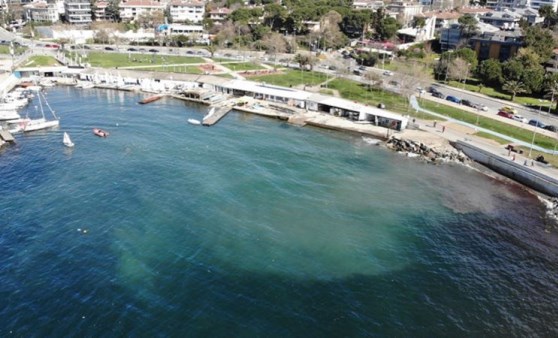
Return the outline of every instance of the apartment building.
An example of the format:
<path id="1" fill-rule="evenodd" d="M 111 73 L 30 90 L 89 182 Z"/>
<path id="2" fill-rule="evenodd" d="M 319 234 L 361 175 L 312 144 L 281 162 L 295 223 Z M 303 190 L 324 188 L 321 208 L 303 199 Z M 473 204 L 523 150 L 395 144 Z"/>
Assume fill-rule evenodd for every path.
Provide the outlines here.
<path id="1" fill-rule="evenodd" d="M 191 22 L 196 23 L 202 21 L 205 14 L 205 3 L 201 1 L 191 0 L 172 0 L 169 4 L 170 14 L 172 18 L 173 22 Z"/>
<path id="2" fill-rule="evenodd" d="M 91 4 L 89 0 L 65 0 L 64 3 L 65 15 L 66 21 L 72 24 L 88 24 L 92 22 L 92 17 Z"/>
<path id="3" fill-rule="evenodd" d="M 26 18 L 29 20 L 39 22 L 51 22 L 53 23 L 59 21 L 59 15 L 57 7 L 55 3 L 48 3 L 45 1 L 38 1 L 23 6 L 25 13 Z"/>
<path id="4" fill-rule="evenodd" d="M 130 0 L 121 2 L 120 7 L 120 16 L 122 20 L 128 21 L 132 21 L 137 19 L 140 15 L 145 14 L 149 15 L 157 11 L 163 11 L 166 9 L 166 5 L 167 4 L 152 0 Z"/>

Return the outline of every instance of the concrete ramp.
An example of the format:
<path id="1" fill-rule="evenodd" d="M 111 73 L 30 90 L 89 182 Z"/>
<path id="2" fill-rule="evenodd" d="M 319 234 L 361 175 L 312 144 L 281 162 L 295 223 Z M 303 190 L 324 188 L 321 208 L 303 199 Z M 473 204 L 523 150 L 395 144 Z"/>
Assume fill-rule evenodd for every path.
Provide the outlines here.
<path id="1" fill-rule="evenodd" d="M 1 139 L 7 142 L 15 142 L 15 138 L 13 136 L 9 131 L 5 130 L 0 130 L 0 139 Z"/>
<path id="2" fill-rule="evenodd" d="M 214 112 L 205 117 L 204 118 L 202 122 L 203 126 L 211 126 L 215 124 L 221 119 L 228 113 L 232 110 L 232 107 L 227 106 L 223 106 L 218 108 L 217 109 L 216 107 Z"/>

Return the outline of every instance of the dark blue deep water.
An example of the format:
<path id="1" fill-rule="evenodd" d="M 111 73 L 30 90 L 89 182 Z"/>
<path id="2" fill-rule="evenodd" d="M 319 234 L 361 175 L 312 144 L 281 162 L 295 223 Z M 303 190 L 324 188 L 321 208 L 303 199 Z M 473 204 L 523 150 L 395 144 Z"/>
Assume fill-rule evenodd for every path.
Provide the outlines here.
<path id="1" fill-rule="evenodd" d="M 167 98 L 144 106 L 136 104 L 142 95 L 119 92 L 61 87 L 48 90 L 48 101 L 61 118 L 61 127 L 55 130 L 18 135 L 16 145 L 5 148 L 0 155 L 0 337 L 100 337 L 123 336 L 168 337 L 361 337 L 428 336 L 467 337 L 558 336 L 558 236 L 552 231 L 539 200 L 514 184 L 505 184 L 458 165 L 432 166 L 367 144 L 360 138 L 317 129 L 293 127 L 283 122 L 233 112 L 215 126 L 208 128 L 187 124 L 187 118 L 201 118 L 207 109 Z M 71 151 L 62 146 L 62 132 L 68 131 L 76 145 Z M 90 130 L 96 126 L 111 132 L 107 139 L 96 138 Z"/>

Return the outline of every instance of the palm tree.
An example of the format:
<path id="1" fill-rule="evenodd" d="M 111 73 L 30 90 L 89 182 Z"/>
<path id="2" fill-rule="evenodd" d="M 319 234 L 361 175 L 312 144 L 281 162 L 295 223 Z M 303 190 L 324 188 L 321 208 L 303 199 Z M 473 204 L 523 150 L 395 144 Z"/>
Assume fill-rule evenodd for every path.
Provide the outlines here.
<path id="1" fill-rule="evenodd" d="M 460 25 L 461 29 L 461 33 L 465 35 L 466 36 L 467 44 L 471 35 L 475 33 L 476 30 L 477 32 L 477 26 L 478 22 L 476 18 L 470 14 L 466 14 L 460 17 L 459 16 L 458 22 Z"/>
<path id="2" fill-rule="evenodd" d="M 508 92 L 512 94 L 511 101 L 514 101 L 516 94 L 521 93 L 523 93 L 528 92 L 524 83 L 520 81 L 510 80 L 512 81 L 507 81 L 502 87 L 503 90 Z"/>

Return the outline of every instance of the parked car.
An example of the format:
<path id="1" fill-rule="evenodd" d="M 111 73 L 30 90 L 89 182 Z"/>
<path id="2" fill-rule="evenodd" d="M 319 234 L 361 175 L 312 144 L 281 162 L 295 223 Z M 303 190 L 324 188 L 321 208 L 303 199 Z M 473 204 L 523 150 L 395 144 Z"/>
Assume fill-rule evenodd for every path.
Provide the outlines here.
<path id="1" fill-rule="evenodd" d="M 134 52 L 138 50 L 135 48 L 128 48 L 127 51 Z"/>
<path id="2" fill-rule="evenodd" d="M 513 114 L 512 119 L 516 121 L 524 123 L 528 123 L 528 119 L 527 119 L 522 116 L 517 114 Z"/>
<path id="3" fill-rule="evenodd" d="M 540 128 L 545 128 L 546 125 L 543 123 L 535 119 L 532 119 L 528 121 L 528 124 L 531 125 L 536 126 Z"/>
<path id="4" fill-rule="evenodd" d="M 543 128 L 550 131 L 555 132 L 558 130 L 556 127 L 557 126 L 551 125 L 547 125 Z"/>
<path id="5" fill-rule="evenodd" d="M 504 106 L 499 109 L 499 111 L 501 111 L 508 112 L 514 114 L 518 112 L 513 108 L 508 106 Z"/>
<path id="6" fill-rule="evenodd" d="M 108 51 L 113 51 L 116 50 L 112 47 L 105 47 L 104 49 Z"/>
<path id="7" fill-rule="evenodd" d="M 388 76 L 393 76 L 393 72 L 388 70 L 387 70 L 383 72 L 383 75 Z"/>
<path id="8" fill-rule="evenodd" d="M 148 51 L 152 53 L 157 53 L 160 52 L 156 49 L 149 49 Z"/>
<path id="9" fill-rule="evenodd" d="M 438 98 L 444 99 L 445 95 L 442 93 L 438 91 L 434 92 L 432 92 L 432 96 Z"/>
<path id="10" fill-rule="evenodd" d="M 364 66 L 362 65 L 357 68 L 360 70 L 365 71 L 368 69 Z"/>
<path id="11" fill-rule="evenodd" d="M 514 114 L 512 113 L 500 110 L 497 114 L 499 116 L 505 117 L 506 118 L 513 119 Z"/>
<path id="12" fill-rule="evenodd" d="M 475 108 L 474 105 L 475 104 L 470 101 L 465 99 L 464 99 L 460 101 L 462 102 L 461 103 L 462 105 L 470 107 Z"/>
<path id="13" fill-rule="evenodd" d="M 457 97 L 449 95 L 446 98 L 446 100 L 459 104 L 461 103 L 461 99 Z"/>
<path id="14" fill-rule="evenodd" d="M 331 70 L 335 71 L 337 68 L 335 66 L 331 65 L 327 68 L 329 68 L 329 70 Z"/>

